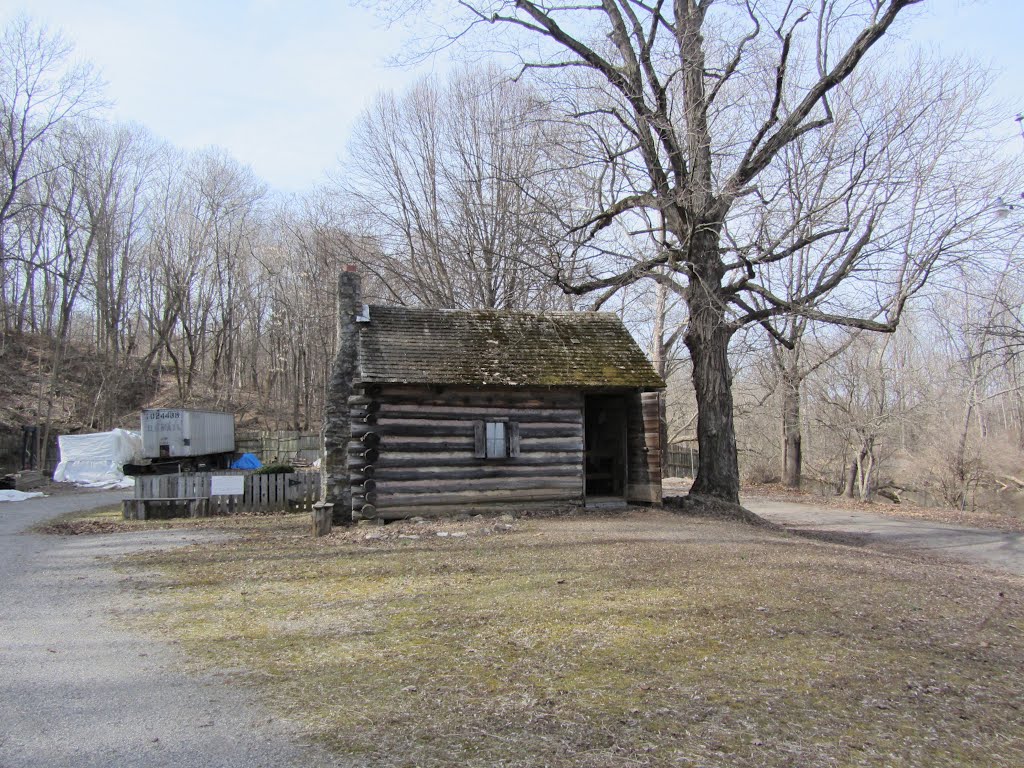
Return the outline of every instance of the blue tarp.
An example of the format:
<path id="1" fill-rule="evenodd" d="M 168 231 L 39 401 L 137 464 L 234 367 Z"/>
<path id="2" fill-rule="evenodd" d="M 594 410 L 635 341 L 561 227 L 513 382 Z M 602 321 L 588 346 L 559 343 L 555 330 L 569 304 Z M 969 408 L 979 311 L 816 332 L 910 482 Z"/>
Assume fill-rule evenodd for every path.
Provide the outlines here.
<path id="1" fill-rule="evenodd" d="M 262 465 L 260 461 L 254 454 L 248 453 L 243 453 L 239 458 L 231 464 L 231 469 L 241 469 L 246 470 L 255 469 L 259 469 Z"/>

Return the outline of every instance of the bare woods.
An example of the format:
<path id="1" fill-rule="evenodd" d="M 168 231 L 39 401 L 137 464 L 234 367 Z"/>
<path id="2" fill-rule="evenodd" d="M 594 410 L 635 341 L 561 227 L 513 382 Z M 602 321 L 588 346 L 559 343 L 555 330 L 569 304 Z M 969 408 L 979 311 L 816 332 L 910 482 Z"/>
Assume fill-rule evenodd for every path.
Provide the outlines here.
<path id="1" fill-rule="evenodd" d="M 272 420 L 271 426 L 305 428 L 318 421 L 326 366 L 333 344 L 331 275 L 346 258 L 352 239 L 339 231 L 319 196 L 291 200 L 272 194 L 253 172 L 219 149 L 187 154 L 157 139 L 141 126 L 112 124 L 103 118 L 104 90 L 88 65 L 76 64 L 68 41 L 22 17 L 9 24 L 0 37 L 0 173 L 0 275 L 2 279 L 2 350 L 9 355 L 21 354 L 17 339 L 33 334 L 47 340 L 38 356 L 39 388 L 16 392 L 26 422 L 75 428 L 107 428 L 138 403 L 125 405 L 126 393 L 144 383 L 151 396 L 158 386 L 171 401 L 247 408 Z M 64 369 L 69 345 L 79 352 L 90 349 L 98 364 L 70 372 Z M 70 400 L 68 376 L 88 377 L 86 391 Z"/>
<path id="2" fill-rule="evenodd" d="M 988 74 L 971 62 L 942 60 L 889 45 L 890 32 L 912 25 L 920 4 L 906 0 L 736 3 L 722 2 L 543 4 L 464 2 L 437 26 L 447 32 L 425 49 L 473 50 L 473 64 L 421 81 L 404 93 L 382 93 L 361 117 L 330 182 L 303 195 L 279 195 L 223 150 L 183 153 L 135 125 L 114 125 L 104 117 L 104 88 L 88 66 L 74 64 L 68 42 L 23 18 L 8 24 L 0 40 L 0 254 L 2 341 L 6 355 L 27 337 L 44 340 L 31 393 L 21 392 L 23 421 L 105 428 L 124 417 L 125 388 L 142 387 L 170 402 L 228 406 L 274 427 L 319 428 L 334 343 L 334 276 L 344 264 L 358 263 L 369 300 L 394 304 L 527 310 L 601 309 L 620 312 L 669 381 L 669 439 L 700 443 L 699 491 L 734 502 L 742 475 L 798 485 L 808 477 L 854 497 L 915 489 L 967 508 L 983 493 L 1010 495 L 1024 486 L 1024 383 L 1020 360 L 1024 290 L 1019 274 L 1024 216 L 997 203 L 1024 190 L 1021 147 L 1011 147 L 1013 112 L 987 101 Z M 99 363 L 85 403 L 68 404 L 67 352 L 88 349 Z"/>

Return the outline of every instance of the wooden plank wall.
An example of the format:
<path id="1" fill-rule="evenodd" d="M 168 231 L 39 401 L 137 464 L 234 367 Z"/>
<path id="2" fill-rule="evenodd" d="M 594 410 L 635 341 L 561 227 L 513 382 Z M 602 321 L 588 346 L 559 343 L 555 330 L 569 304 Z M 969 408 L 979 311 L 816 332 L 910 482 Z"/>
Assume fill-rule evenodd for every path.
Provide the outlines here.
<path id="1" fill-rule="evenodd" d="M 60 457 L 58 439 L 58 435 L 50 434 L 46 466 L 39 466 L 39 457 L 33 449 L 31 456 L 25 456 L 25 448 L 26 435 L 22 430 L 15 431 L 0 431 L 0 474 L 17 472 L 26 469 L 38 470 L 52 476 Z M 27 457 L 34 460 L 28 462 L 31 466 L 25 466 Z M 33 443 L 35 438 L 30 436 Z"/>
<path id="2" fill-rule="evenodd" d="M 627 500 L 633 502 L 662 503 L 661 442 L 662 406 L 659 392 L 640 393 L 635 392 L 625 395 L 627 407 L 627 439 L 628 473 Z"/>
<path id="3" fill-rule="evenodd" d="M 314 503 L 320 499 L 321 485 L 319 473 L 301 472 L 286 474 L 260 475 L 253 474 L 245 475 L 243 496 L 211 496 L 211 476 L 216 475 L 243 473 L 225 472 L 143 476 L 135 477 L 135 499 L 171 499 L 210 498 L 209 512 L 212 516 L 243 512 L 296 511 L 311 510 Z"/>
<path id="4" fill-rule="evenodd" d="M 397 519 L 418 515 L 452 514 L 471 509 L 487 509 L 543 502 L 580 502 L 583 494 L 583 451 L 582 394 L 570 390 L 486 390 L 388 385 L 366 388 L 350 400 L 353 438 L 349 450 L 352 479 L 353 516 Z M 484 420 L 519 423 L 520 456 L 501 459 L 475 458 L 474 453 L 474 422 Z"/>
<path id="5" fill-rule="evenodd" d="M 257 455 L 264 464 L 293 462 L 295 461 L 312 463 L 321 455 L 322 441 L 319 432 L 278 430 L 279 431 L 236 431 L 235 443 L 237 452 L 248 452 Z"/>

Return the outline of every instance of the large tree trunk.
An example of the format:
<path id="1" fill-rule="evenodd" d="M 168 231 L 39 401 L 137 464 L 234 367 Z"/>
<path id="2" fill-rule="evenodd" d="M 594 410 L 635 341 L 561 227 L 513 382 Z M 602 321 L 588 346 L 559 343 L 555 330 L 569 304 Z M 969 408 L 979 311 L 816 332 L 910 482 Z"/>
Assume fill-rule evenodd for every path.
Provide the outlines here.
<path id="1" fill-rule="evenodd" d="M 845 474 L 843 496 L 850 499 L 854 499 L 858 472 L 856 459 L 851 459 L 851 462 Z"/>
<path id="2" fill-rule="evenodd" d="M 800 417 L 800 382 L 787 370 L 783 375 L 782 385 L 783 389 L 782 415 L 783 433 L 783 483 L 786 487 L 799 488 L 801 483 L 802 465 L 802 441 Z"/>
<path id="3" fill-rule="evenodd" d="M 712 496 L 735 504 L 739 504 L 739 478 L 731 387 L 732 379 L 728 356 L 728 346 L 733 331 L 726 321 L 723 301 L 717 290 L 721 284 L 722 271 L 716 256 L 709 267 L 696 271 L 687 293 L 689 318 L 685 340 L 692 362 L 692 374 L 698 410 L 697 433 L 700 460 L 698 472 L 691 490 L 691 494 Z"/>
<path id="4" fill-rule="evenodd" d="M 845 479 L 844 496 L 851 499 L 858 498 L 863 501 L 869 500 L 873 489 L 873 474 L 875 465 L 874 448 L 874 438 L 869 436 L 862 436 L 858 451 L 851 461 L 848 472 Z"/>
<path id="5" fill-rule="evenodd" d="M 1024 451 L 1024 397 L 1017 383 L 1017 377 L 1015 373 L 1014 378 L 1014 384 L 1017 388 L 1014 397 L 1016 412 L 1017 440 L 1017 446 L 1019 450 Z"/>
<path id="6" fill-rule="evenodd" d="M 873 490 L 874 478 L 875 459 L 873 451 L 873 439 L 862 447 L 859 455 L 857 464 L 859 481 L 858 489 L 860 501 L 869 501 Z"/>
<path id="7" fill-rule="evenodd" d="M 949 501 L 958 507 L 961 511 L 965 509 L 967 501 L 970 481 L 966 458 L 967 446 L 973 412 L 974 392 L 968 394 L 968 400 L 965 407 L 956 449 L 953 459 L 951 470 L 957 485 L 955 493 Z"/>

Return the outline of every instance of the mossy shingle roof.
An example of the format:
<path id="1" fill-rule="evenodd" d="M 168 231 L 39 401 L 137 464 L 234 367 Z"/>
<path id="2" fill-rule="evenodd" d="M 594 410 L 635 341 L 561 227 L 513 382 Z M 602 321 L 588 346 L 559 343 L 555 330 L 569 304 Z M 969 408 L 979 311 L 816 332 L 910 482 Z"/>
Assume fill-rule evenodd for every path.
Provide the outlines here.
<path id="1" fill-rule="evenodd" d="M 359 323 L 361 379 L 365 382 L 602 388 L 616 387 L 654 389 L 666 386 L 616 315 L 605 313 L 528 313 L 479 310 L 447 310 L 370 306 L 368 323 Z"/>

